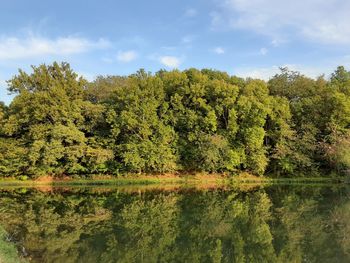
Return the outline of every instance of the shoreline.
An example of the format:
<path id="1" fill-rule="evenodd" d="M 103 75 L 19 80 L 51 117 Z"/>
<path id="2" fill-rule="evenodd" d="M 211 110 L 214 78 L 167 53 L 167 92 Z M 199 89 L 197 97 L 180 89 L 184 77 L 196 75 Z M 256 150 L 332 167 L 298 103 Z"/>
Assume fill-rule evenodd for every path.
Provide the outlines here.
<path id="1" fill-rule="evenodd" d="M 43 186 L 101 186 L 106 185 L 104 186 L 149 185 L 208 185 L 219 185 L 226 186 L 238 184 L 322 184 L 350 184 L 350 178 L 346 177 L 318 177 L 280 178 L 259 177 L 248 174 L 241 174 L 237 176 L 228 176 L 221 174 L 213 174 L 173 175 L 166 174 L 162 175 L 131 175 L 114 177 L 110 176 L 94 176 L 90 178 L 70 178 L 66 177 L 62 178 L 56 178 L 49 176 L 41 177 L 37 179 L 32 179 L 22 180 L 14 178 L 0 178 L 0 187 L 13 186 L 24 186 L 28 187 Z"/>

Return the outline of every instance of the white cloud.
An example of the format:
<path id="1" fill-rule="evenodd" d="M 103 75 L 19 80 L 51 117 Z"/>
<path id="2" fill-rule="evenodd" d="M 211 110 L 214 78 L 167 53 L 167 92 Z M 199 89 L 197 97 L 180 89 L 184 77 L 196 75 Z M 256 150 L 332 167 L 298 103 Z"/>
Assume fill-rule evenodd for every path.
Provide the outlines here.
<path id="1" fill-rule="evenodd" d="M 260 50 L 260 54 L 264 56 L 265 55 L 268 53 L 268 49 L 264 48 L 261 48 Z"/>
<path id="2" fill-rule="evenodd" d="M 284 39 L 278 38 L 276 38 L 271 41 L 271 45 L 274 47 L 277 47 L 286 42 L 288 42 Z"/>
<path id="3" fill-rule="evenodd" d="M 2 76 L 0 76 L 0 103 L 1 101 L 7 103 L 5 104 L 9 104 L 11 99 L 11 96 L 8 95 L 7 87 L 8 87 L 6 82 L 3 78 L 2 80 Z"/>
<path id="4" fill-rule="evenodd" d="M 7 86 L 7 84 L 5 80 L 1 79 L 0 80 L 0 87 L 3 86 Z"/>
<path id="5" fill-rule="evenodd" d="M 267 80 L 279 72 L 279 68 L 277 66 L 273 66 L 271 67 L 251 68 L 244 68 L 238 69 L 234 71 L 234 75 L 236 75 L 240 77 L 246 78 L 250 77 L 251 78 L 255 78 L 260 79 Z"/>
<path id="6" fill-rule="evenodd" d="M 91 82 L 95 80 L 96 79 L 96 75 L 91 73 L 83 72 L 80 71 L 76 72 L 80 78 L 80 76 L 82 77 L 88 81 Z"/>
<path id="7" fill-rule="evenodd" d="M 138 55 L 135 51 L 131 50 L 127 51 L 119 51 L 117 56 L 117 60 L 121 62 L 126 62 L 124 63 L 130 62 L 136 59 Z"/>
<path id="8" fill-rule="evenodd" d="M 235 75 L 245 78 L 254 78 L 266 80 L 266 81 L 273 77 L 276 74 L 280 73 L 280 67 L 286 67 L 290 70 L 300 72 L 300 73 L 312 78 L 317 78 L 323 74 L 327 74 L 331 73 L 334 69 L 333 69 L 328 66 L 323 66 L 315 67 L 292 64 L 287 64 L 280 66 L 272 65 L 274 66 L 256 68 L 250 67 L 239 68 L 232 73 Z"/>
<path id="9" fill-rule="evenodd" d="M 185 16 L 188 17 L 193 17 L 197 15 L 197 10 L 193 8 L 189 8 L 185 10 Z"/>
<path id="10" fill-rule="evenodd" d="M 193 42 L 195 38 L 195 36 L 191 35 L 186 35 L 188 36 L 184 36 L 181 41 L 182 43 L 187 44 Z"/>
<path id="11" fill-rule="evenodd" d="M 223 15 L 221 13 L 217 12 L 212 12 L 210 13 L 211 21 L 211 25 L 212 29 L 220 29 L 222 25 L 224 22 Z"/>
<path id="12" fill-rule="evenodd" d="M 8 37 L 4 36 L 0 37 L 0 60 L 9 60 L 31 58 L 47 56 L 52 56 L 68 55 L 87 52 L 94 49 L 103 49 L 109 47 L 110 43 L 106 40 L 102 38 L 96 41 L 92 41 L 84 38 L 75 37 L 71 36 L 65 37 L 60 37 L 55 39 L 51 39 L 43 37 L 29 35 L 23 38 L 13 37 Z"/>
<path id="13" fill-rule="evenodd" d="M 175 68 L 179 67 L 180 63 L 181 65 L 181 61 L 178 57 L 172 56 L 163 56 L 159 58 L 159 62 L 167 67 L 171 68 Z"/>
<path id="14" fill-rule="evenodd" d="M 221 47 L 216 47 L 216 49 L 215 47 L 213 51 L 215 52 L 215 53 L 220 55 L 225 53 L 225 50 Z"/>
<path id="15" fill-rule="evenodd" d="M 1 79 L 0 80 L 0 91 L 1 89 L 5 90 L 7 88 L 7 84 L 5 80 Z M 0 98 L 0 102 L 2 99 L 3 98 Z"/>
<path id="16" fill-rule="evenodd" d="M 220 5 L 219 10 L 211 14 L 212 18 L 212 26 L 219 28 L 228 25 L 232 28 L 252 30 L 265 35 L 268 35 L 275 39 L 286 38 L 293 34 L 314 41 L 331 44 L 350 44 L 350 17 L 349 13 L 350 7 L 350 1 L 332 0 L 295 0 L 291 1 L 281 0 L 226 0 Z"/>
<path id="17" fill-rule="evenodd" d="M 116 60 L 109 57 L 105 56 L 106 57 L 102 57 L 101 60 L 102 61 L 106 63 L 110 63 L 109 64 L 114 62 Z"/>
<path id="18" fill-rule="evenodd" d="M 175 46 L 162 46 L 161 49 L 169 51 L 169 50 L 172 51 L 177 49 L 179 47 Z"/>

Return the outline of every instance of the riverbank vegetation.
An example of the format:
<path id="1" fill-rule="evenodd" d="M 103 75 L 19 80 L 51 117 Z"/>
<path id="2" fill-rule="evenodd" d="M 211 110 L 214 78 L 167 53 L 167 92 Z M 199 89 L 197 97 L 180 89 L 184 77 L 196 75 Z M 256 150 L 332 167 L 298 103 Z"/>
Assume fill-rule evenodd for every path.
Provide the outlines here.
<path id="1" fill-rule="evenodd" d="M 68 176 L 90 174 L 102 174 L 117 175 L 125 173 L 178 173 L 197 172 L 237 174 L 243 171 L 259 176 L 266 174 L 277 177 L 313 176 L 321 171 L 346 172 L 350 167 L 350 72 L 339 66 L 329 79 L 322 77 L 313 79 L 284 68 L 268 82 L 254 79 L 242 79 L 223 72 L 207 69 L 199 70 L 195 69 L 166 71 L 162 70 L 154 74 L 141 70 L 129 76 L 101 76 L 91 83 L 77 75 L 66 63 L 34 66 L 31 74 L 21 71 L 8 82 L 10 92 L 16 95 L 10 105 L 0 104 L 0 177 L 25 176 L 32 178 L 49 175 Z"/>

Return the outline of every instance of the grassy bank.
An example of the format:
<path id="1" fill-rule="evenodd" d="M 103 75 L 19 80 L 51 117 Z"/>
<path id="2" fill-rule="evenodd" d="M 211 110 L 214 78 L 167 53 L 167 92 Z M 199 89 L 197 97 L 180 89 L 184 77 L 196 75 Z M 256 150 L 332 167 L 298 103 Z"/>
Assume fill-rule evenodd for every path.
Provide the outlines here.
<path id="1" fill-rule="evenodd" d="M 14 178 L 6 178 L 0 179 L 0 186 L 14 186 L 18 185 L 23 186 L 43 186 L 47 185 L 54 186 L 94 186 L 105 185 L 116 186 L 139 185 L 175 185 L 227 185 L 244 183 L 273 184 L 306 184 L 311 183 L 315 184 L 342 183 L 350 183 L 350 178 L 346 177 L 308 177 L 286 178 L 279 178 L 259 177 L 244 173 L 232 176 L 217 174 L 196 173 L 198 174 L 187 174 L 177 175 L 173 174 L 153 175 L 139 175 L 131 174 L 117 177 L 107 176 L 92 176 L 76 178 L 65 177 L 57 178 L 45 176 L 35 180 L 30 179 L 26 180 L 21 180 Z"/>
<path id="2" fill-rule="evenodd" d="M 305 177 L 283 178 L 273 178 L 265 176 L 266 177 L 259 177 L 255 176 L 245 173 L 241 174 L 236 177 L 233 177 L 231 181 L 233 182 L 242 183 L 257 183 L 280 184 L 302 184 L 315 183 L 320 184 L 325 183 L 323 184 L 332 183 L 350 183 L 350 177 L 325 177 L 327 176 L 320 177 L 322 176 L 316 177 Z"/>
<path id="3" fill-rule="evenodd" d="M 66 177 L 62 178 L 56 178 L 47 176 L 34 180 L 30 179 L 26 180 L 21 180 L 14 178 L 8 178 L 0 179 L 0 186 L 22 185 L 25 186 L 51 185 L 56 186 L 70 186 L 89 185 L 93 186 L 106 185 L 114 185 L 118 186 L 133 185 L 149 185 L 156 184 L 160 185 L 181 184 L 206 184 L 208 183 L 225 184 L 229 183 L 229 178 L 221 175 L 196 174 L 192 175 L 175 175 L 171 174 L 157 175 L 138 175 L 130 174 L 123 176 L 116 177 L 108 176 L 91 176 L 83 178 L 70 178 Z"/>

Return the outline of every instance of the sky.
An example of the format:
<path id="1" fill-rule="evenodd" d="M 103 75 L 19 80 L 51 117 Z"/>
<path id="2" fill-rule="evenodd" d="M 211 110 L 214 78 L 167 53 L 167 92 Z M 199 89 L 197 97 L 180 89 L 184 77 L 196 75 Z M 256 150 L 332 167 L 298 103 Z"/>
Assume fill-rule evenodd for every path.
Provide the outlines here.
<path id="1" fill-rule="evenodd" d="M 20 68 L 30 73 L 31 65 L 49 64 L 55 61 L 67 61 L 76 72 L 91 81 L 98 75 L 127 75 L 135 72 L 141 68 L 153 72 L 163 69 L 209 68 L 225 71 L 232 75 L 259 78 L 267 80 L 279 71 L 279 67 L 288 67 L 311 77 L 317 77 L 324 73 L 327 77 L 340 64 L 350 69 L 350 0 L 192 0 L 131 0 L 125 1 L 113 0 L 30 0 L 0 0 L 0 100 L 10 104 L 13 95 L 8 94 L 6 81 L 12 78 Z"/>

